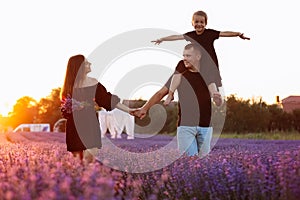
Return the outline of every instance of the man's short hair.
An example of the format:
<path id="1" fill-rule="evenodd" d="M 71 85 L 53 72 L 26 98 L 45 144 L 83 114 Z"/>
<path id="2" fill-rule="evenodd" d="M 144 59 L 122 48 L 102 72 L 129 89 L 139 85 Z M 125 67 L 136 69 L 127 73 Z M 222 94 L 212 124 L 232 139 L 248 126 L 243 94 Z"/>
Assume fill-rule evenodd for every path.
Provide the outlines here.
<path id="1" fill-rule="evenodd" d="M 190 43 L 186 45 L 184 49 L 187 50 L 193 48 L 194 50 L 195 51 L 201 54 L 202 54 L 201 48 L 199 44 Z"/>

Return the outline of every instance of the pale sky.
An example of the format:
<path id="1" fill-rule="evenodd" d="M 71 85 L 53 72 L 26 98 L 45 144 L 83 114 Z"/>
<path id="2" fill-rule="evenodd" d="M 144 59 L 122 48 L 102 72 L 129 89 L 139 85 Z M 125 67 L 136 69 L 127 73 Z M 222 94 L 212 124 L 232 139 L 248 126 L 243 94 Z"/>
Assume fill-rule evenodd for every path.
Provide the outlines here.
<path id="1" fill-rule="evenodd" d="M 132 30 L 148 28 L 165 29 L 179 33 L 185 33 L 193 30 L 191 23 L 192 14 L 198 10 L 204 10 L 208 15 L 208 21 L 207 28 L 223 31 L 236 31 L 241 32 L 251 38 L 250 42 L 239 38 L 219 38 L 215 43 L 215 48 L 218 56 L 221 74 L 226 95 L 234 94 L 245 99 L 262 96 L 263 100 L 268 103 L 274 103 L 276 94 L 282 99 L 290 95 L 300 95 L 300 72 L 299 59 L 300 29 L 297 24 L 300 17 L 299 8 L 296 0 L 281 1 L 277 0 L 254 0 L 250 1 L 238 0 L 153 0 L 149 1 L 141 0 L 115 0 L 105 1 L 89 0 L 83 1 L 75 0 L 55 0 L 49 1 L 27 0 L 0 1 L 0 10 L 1 32 L 0 39 L 1 67 L 0 90 L 0 114 L 7 114 L 18 99 L 23 96 L 31 96 L 37 100 L 50 94 L 52 89 L 62 86 L 67 62 L 70 56 L 77 54 L 82 54 L 88 57 L 98 46 L 113 37 Z M 181 58 L 168 55 L 164 56 L 156 52 L 154 55 L 149 56 L 154 64 L 167 66 L 175 70 L 175 64 Z M 113 71 L 108 71 L 99 81 L 103 83 L 109 91 L 114 91 L 114 85 L 122 76 Z M 150 85 L 139 88 L 148 94 L 139 93 L 130 97 L 134 98 L 144 97 L 149 98 L 161 85 L 153 82 L 152 91 Z M 139 58 L 133 59 L 123 57 L 116 61 L 133 66 L 146 65 L 150 63 L 138 56 L 134 56 Z M 153 34 L 153 40 L 157 39 L 157 35 Z M 163 42 L 160 46 L 165 47 Z"/>

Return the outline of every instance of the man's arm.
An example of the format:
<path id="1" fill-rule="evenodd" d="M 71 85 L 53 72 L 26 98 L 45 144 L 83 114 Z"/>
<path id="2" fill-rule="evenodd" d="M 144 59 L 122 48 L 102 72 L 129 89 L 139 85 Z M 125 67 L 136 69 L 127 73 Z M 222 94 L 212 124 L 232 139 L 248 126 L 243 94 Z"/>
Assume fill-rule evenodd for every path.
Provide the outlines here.
<path id="1" fill-rule="evenodd" d="M 184 36 L 182 35 L 169 35 L 171 36 L 163 37 L 162 38 L 152 41 L 150 41 L 156 44 L 159 44 L 163 42 L 164 41 L 170 41 L 179 40 L 183 40 L 184 38 Z"/>
<path id="2" fill-rule="evenodd" d="M 178 87 L 181 81 L 181 76 L 183 76 L 179 73 L 177 73 L 173 74 L 173 75 L 170 86 L 167 98 L 164 103 L 165 106 L 166 104 L 166 106 L 170 104 L 170 103 L 174 98 L 174 93 L 175 91 Z"/>
<path id="3" fill-rule="evenodd" d="M 147 111 L 154 105 L 159 102 L 160 102 L 163 97 L 168 94 L 169 89 L 165 86 L 164 86 L 152 96 L 141 108 L 133 112 L 133 114 L 141 119 L 143 119 L 146 115 Z"/>

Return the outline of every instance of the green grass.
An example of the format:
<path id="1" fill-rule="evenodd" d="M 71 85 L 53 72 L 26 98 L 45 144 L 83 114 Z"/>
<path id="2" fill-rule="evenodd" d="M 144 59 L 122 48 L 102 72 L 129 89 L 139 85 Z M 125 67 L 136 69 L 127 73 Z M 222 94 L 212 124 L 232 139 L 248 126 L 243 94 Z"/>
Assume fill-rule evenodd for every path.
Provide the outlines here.
<path id="1" fill-rule="evenodd" d="M 222 133 L 220 136 L 220 138 L 228 138 L 247 139 L 257 139 L 276 140 L 300 140 L 300 133 L 298 132 L 267 132 L 263 133 L 239 133 L 241 134 L 233 133 Z"/>

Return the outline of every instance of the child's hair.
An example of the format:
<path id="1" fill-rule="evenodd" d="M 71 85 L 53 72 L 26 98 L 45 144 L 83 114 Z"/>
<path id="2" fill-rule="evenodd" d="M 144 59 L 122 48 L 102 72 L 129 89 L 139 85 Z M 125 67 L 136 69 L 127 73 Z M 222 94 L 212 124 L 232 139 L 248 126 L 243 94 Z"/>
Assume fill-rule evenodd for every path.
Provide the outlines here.
<path id="1" fill-rule="evenodd" d="M 207 14 L 203 11 L 196 11 L 193 15 L 192 21 L 193 19 L 194 21 L 194 17 L 195 15 L 202 16 L 205 18 L 205 22 L 207 25 L 207 18 L 208 20 Z"/>

